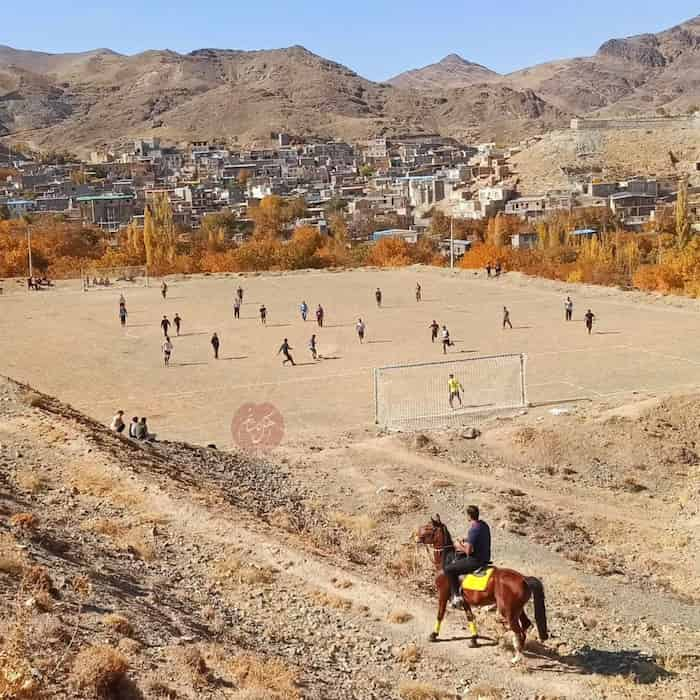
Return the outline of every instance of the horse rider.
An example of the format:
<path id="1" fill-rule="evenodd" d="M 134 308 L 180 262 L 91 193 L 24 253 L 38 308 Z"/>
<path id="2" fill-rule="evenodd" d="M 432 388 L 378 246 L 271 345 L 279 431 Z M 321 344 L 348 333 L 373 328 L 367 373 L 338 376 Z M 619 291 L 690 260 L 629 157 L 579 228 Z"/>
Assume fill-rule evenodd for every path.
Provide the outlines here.
<path id="1" fill-rule="evenodd" d="M 455 542 L 455 557 L 449 564 L 444 565 L 444 572 L 450 581 L 452 596 L 452 607 L 459 607 L 462 603 L 459 580 L 459 576 L 468 574 L 486 566 L 491 562 L 491 538 L 490 529 L 487 523 L 480 519 L 478 506 L 471 505 L 466 508 L 470 523 L 469 529 L 465 540 Z"/>

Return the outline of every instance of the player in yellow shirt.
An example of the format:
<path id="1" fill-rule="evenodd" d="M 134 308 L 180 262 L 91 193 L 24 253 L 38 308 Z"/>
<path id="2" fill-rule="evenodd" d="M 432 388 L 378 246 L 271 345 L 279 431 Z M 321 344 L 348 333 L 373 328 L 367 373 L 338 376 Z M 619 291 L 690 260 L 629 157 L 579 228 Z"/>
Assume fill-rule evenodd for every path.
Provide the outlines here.
<path id="1" fill-rule="evenodd" d="M 455 378 L 453 374 L 450 374 L 448 379 L 449 399 L 450 408 L 454 408 L 453 402 L 455 398 L 459 401 L 460 407 L 462 406 L 461 392 L 464 390 L 459 380 Z"/>

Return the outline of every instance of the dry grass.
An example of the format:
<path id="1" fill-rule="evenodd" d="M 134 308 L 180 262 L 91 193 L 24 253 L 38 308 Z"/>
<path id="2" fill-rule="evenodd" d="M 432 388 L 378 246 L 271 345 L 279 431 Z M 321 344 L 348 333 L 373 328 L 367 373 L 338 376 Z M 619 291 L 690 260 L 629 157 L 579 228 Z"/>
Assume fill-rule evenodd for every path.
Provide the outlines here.
<path id="1" fill-rule="evenodd" d="M 108 696 L 115 692 L 126 676 L 129 667 L 127 659 L 116 649 L 108 645 L 93 645 L 85 648 L 78 653 L 73 664 L 72 675 L 73 682 L 78 689 L 92 693 L 99 697 Z"/>
<path id="2" fill-rule="evenodd" d="M 70 485 L 81 493 L 100 498 L 105 498 L 116 504 L 122 505 L 131 511 L 138 512 L 144 504 L 144 498 L 143 493 L 130 489 L 124 479 L 110 473 L 94 463 L 82 462 L 73 465 L 71 472 L 73 476 L 70 481 Z"/>
<path id="3" fill-rule="evenodd" d="M 390 623 L 399 624 L 404 624 L 408 622 L 413 619 L 413 615 L 407 611 L 401 610 L 396 610 L 389 613 L 387 619 Z"/>
<path id="4" fill-rule="evenodd" d="M 422 494 L 414 489 L 408 489 L 407 491 L 397 494 L 391 496 L 376 509 L 375 516 L 381 522 L 390 519 L 395 519 L 407 514 L 425 509 L 425 502 Z"/>
<path id="5" fill-rule="evenodd" d="M 299 687 L 299 674 L 297 670 L 274 658 L 265 658 L 252 654 L 243 654 L 234 658 L 229 665 L 229 670 L 242 690 L 262 693 L 259 697 L 264 697 L 268 700 L 301 700 L 302 696 Z"/>
<path id="6" fill-rule="evenodd" d="M 457 700 L 457 695 L 453 693 L 437 688 L 426 683 L 416 682 L 404 682 L 399 687 L 399 696 L 404 700 Z"/>
<path id="7" fill-rule="evenodd" d="M 41 475 L 30 469 L 25 469 L 18 472 L 15 479 L 16 483 L 23 490 L 35 494 L 47 489 L 48 484 L 47 480 Z"/>
<path id="8" fill-rule="evenodd" d="M 411 643 L 400 648 L 396 654 L 397 661 L 409 665 L 415 665 L 421 660 L 422 656 L 421 649 L 415 644 Z"/>
<path id="9" fill-rule="evenodd" d="M 322 607 L 347 611 L 351 610 L 353 605 L 351 601 L 345 598 L 331 594 L 321 590 L 316 590 L 311 593 L 312 600 L 318 605 Z"/>
<path id="10" fill-rule="evenodd" d="M 39 393 L 32 390 L 27 390 L 22 393 L 20 399 L 22 403 L 33 408 L 38 407 L 42 407 L 45 402 L 44 397 Z"/>
<path id="11" fill-rule="evenodd" d="M 435 479 L 431 481 L 431 486 L 435 488 L 447 488 L 452 486 L 453 482 L 443 479 Z"/>
<path id="12" fill-rule="evenodd" d="M 244 563 L 237 554 L 230 554 L 214 564 L 214 578 L 220 583 L 254 585 L 268 585 L 274 582 L 276 578 L 276 571 L 270 567 L 258 566 Z"/>
<path id="13" fill-rule="evenodd" d="M 130 637 L 134 632 L 133 627 L 130 622 L 125 616 L 114 613 L 109 613 L 102 618 L 102 622 L 106 627 L 123 636 Z"/>
<path id="14" fill-rule="evenodd" d="M 122 520 L 110 518 L 94 518 L 84 521 L 81 525 L 81 529 L 98 533 L 110 538 L 121 548 L 127 550 L 140 559 L 147 561 L 153 561 L 157 556 L 157 551 L 152 532 L 152 528 L 134 525 Z"/>
<path id="15" fill-rule="evenodd" d="M 13 536 L 4 533 L 0 533 L 0 572 L 16 578 L 22 577 L 28 565 L 27 558 L 23 551 L 18 549 L 18 542 Z"/>
<path id="16" fill-rule="evenodd" d="M 335 579 L 331 579 L 331 583 L 337 588 L 342 589 L 348 589 L 353 586 L 353 582 L 348 580 L 340 580 L 333 578 Z"/>
<path id="17" fill-rule="evenodd" d="M 351 515 L 340 512 L 333 512 L 330 517 L 333 523 L 354 534 L 365 537 L 375 532 L 378 525 L 377 521 L 372 517 L 366 514 Z"/>
<path id="18" fill-rule="evenodd" d="M 386 561 L 386 569 L 394 576 L 400 578 L 410 578 L 415 576 L 423 571 L 427 563 L 426 558 L 421 556 L 419 549 L 414 545 L 400 545 Z"/>

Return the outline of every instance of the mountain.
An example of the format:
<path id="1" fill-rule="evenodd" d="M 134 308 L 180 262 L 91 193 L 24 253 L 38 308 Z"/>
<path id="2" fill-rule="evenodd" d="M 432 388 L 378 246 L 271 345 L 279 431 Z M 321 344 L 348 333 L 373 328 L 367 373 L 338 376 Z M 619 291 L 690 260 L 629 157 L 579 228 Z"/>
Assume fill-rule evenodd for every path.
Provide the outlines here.
<path id="1" fill-rule="evenodd" d="M 397 76 L 388 83 L 371 82 L 346 67 L 299 47 L 259 51 L 201 49 L 185 55 L 167 50 L 152 50 L 128 57 L 106 49 L 70 54 L 48 54 L 0 46 L 0 135 L 41 148 L 65 148 L 83 153 L 98 146 L 118 146 L 136 137 L 154 135 L 170 141 L 236 137 L 241 144 L 269 142 L 271 132 L 284 131 L 303 137 L 334 137 L 357 141 L 371 136 L 437 132 L 465 140 L 514 140 L 562 126 L 575 114 L 617 115 L 685 111 L 700 103 L 700 16 L 666 31 L 604 42 L 594 56 L 550 62 L 503 76 L 453 54 L 433 65 Z"/>
<path id="2" fill-rule="evenodd" d="M 491 94 L 483 90 L 466 95 L 462 88 L 445 90 L 436 96 L 366 80 L 349 69 L 298 46 L 285 49 L 258 51 L 203 49 L 184 55 L 169 51 L 149 51 L 130 57 L 103 50 L 79 54 L 49 55 L 0 47 L 0 133 L 42 147 L 61 147 L 79 151 L 150 134 L 172 140 L 237 137 L 241 144 L 268 140 L 271 132 L 284 131 L 303 136 L 339 137 L 354 140 L 376 135 L 440 131 L 449 135 L 496 138 L 523 131 L 528 133 L 564 119 L 564 115 L 532 94 L 504 86 Z M 475 116 L 495 116 L 487 125 Z"/>
<path id="3" fill-rule="evenodd" d="M 435 93 L 460 85 L 471 85 L 481 82 L 506 85 L 517 91 L 531 90 L 548 103 L 567 113 L 585 114 L 601 110 L 603 114 L 618 115 L 653 112 L 660 107 L 673 111 L 684 111 L 700 102 L 700 15 L 684 23 L 662 32 L 606 41 L 593 56 L 555 61 L 523 69 L 504 76 L 453 55 L 436 64 L 404 73 L 390 80 L 393 85 Z"/>
<path id="4" fill-rule="evenodd" d="M 499 78 L 499 74 L 479 64 L 468 61 L 457 54 L 450 54 L 438 62 L 421 68 L 408 71 L 400 74 L 387 81 L 392 85 L 401 88 L 428 90 L 465 87 L 480 83 L 484 83 Z"/>

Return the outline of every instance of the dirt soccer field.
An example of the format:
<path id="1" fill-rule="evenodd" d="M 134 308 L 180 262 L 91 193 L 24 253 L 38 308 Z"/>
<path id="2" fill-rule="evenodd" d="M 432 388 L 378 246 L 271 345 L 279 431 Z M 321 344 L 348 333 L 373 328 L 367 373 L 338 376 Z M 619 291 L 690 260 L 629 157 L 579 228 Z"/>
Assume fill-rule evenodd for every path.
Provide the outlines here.
<path id="1" fill-rule="evenodd" d="M 272 402 L 284 417 L 287 441 L 366 428 L 373 425 L 372 368 L 388 364 L 444 360 L 440 343 L 431 344 L 428 326 L 433 319 L 447 325 L 455 342 L 449 359 L 508 353 L 526 353 L 528 398 L 533 403 L 579 399 L 596 399 L 698 387 L 700 313 L 642 302 L 621 292 L 571 288 L 575 320 L 564 322 L 564 292 L 536 283 L 522 284 L 520 278 L 489 280 L 471 273 L 412 268 L 388 271 L 370 270 L 249 276 L 194 277 L 171 280 L 167 300 L 162 300 L 157 280 L 149 287 L 124 289 L 129 314 L 126 329 L 121 329 L 117 314 L 120 289 L 80 292 L 76 282 L 61 282 L 56 290 L 34 293 L 15 291 L 0 298 L 3 332 L 0 341 L 4 373 L 59 396 L 104 422 L 120 407 L 129 415 L 146 415 L 160 437 L 231 446 L 230 423 L 237 409 L 245 402 Z M 165 313 L 171 320 L 177 311 L 184 321 L 180 338 L 171 330 L 174 347 L 171 368 L 162 367 L 160 320 Z M 289 339 L 297 367 L 283 366 L 277 351 L 285 336 Z M 240 321 L 233 320 L 232 299 L 239 282 L 246 291 Z M 597 315 L 593 335 L 587 336 L 582 318 L 588 307 Z M 215 330 L 222 340 L 220 360 L 215 362 L 209 340 Z M 307 348 L 314 331 L 323 360 L 314 363 Z M 361 316 L 368 327 L 364 346 L 358 343 L 354 325 Z M 501 329 L 503 305 L 510 309 L 513 329 Z M 325 310 L 324 328 L 316 326 L 315 309 L 320 302 Z M 298 308 L 303 299 L 310 306 L 309 321 L 303 323 Z M 261 326 L 258 309 L 263 302 L 269 311 L 267 327 Z M 383 293 L 382 309 L 375 307 L 374 291 L 379 286 Z M 414 295 L 416 281 L 423 286 L 423 301 L 417 304 Z"/>

